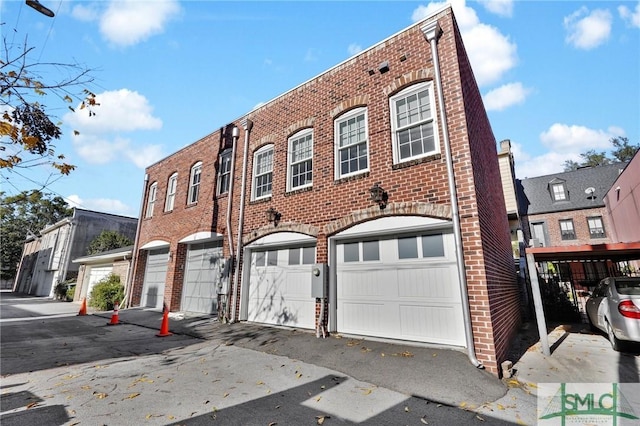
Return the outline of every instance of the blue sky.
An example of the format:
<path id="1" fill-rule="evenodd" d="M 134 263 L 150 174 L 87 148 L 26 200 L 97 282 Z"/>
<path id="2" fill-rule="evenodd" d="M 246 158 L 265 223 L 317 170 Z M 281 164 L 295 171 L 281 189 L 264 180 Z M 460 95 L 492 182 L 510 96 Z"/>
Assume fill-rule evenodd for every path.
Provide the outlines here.
<path id="1" fill-rule="evenodd" d="M 36 47 L 29 58 L 35 62 L 79 63 L 93 69 L 94 83 L 89 87 L 98 97 L 97 115 L 89 118 L 85 109 L 73 113 L 54 97 L 42 101 L 60 118 L 64 135 L 55 145 L 77 169 L 70 175 L 49 184 L 48 189 L 77 207 L 130 216 L 138 216 L 145 167 L 210 133 L 268 101 L 416 22 L 445 3 L 402 1 L 311 2 L 128 0 L 79 1 L 71 0 L 39 0 L 57 14 L 49 19 L 17 0 L 0 0 L 0 32 L 9 43 L 20 44 L 27 35 L 29 46 Z M 627 136 L 632 144 L 640 144 L 640 1 L 519 1 L 503 0 L 471 1 L 451 1 L 489 116 L 496 140 L 511 139 L 515 156 L 518 179 L 562 171 L 564 160 L 579 160 L 579 154 L 588 150 L 608 151 L 610 137 Z M 48 178 L 48 169 L 3 171 L 2 191 L 9 194 L 40 187 Z"/>

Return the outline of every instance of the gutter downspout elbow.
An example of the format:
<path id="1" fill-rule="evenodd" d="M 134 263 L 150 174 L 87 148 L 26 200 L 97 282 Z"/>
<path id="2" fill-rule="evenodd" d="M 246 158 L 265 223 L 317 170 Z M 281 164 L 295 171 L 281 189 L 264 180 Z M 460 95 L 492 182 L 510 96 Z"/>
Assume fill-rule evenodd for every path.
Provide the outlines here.
<path id="1" fill-rule="evenodd" d="M 239 298 L 238 294 L 239 284 L 239 275 L 240 255 L 242 248 L 243 225 L 245 205 L 247 170 L 248 154 L 250 134 L 254 123 L 248 118 L 244 120 L 243 126 L 245 131 L 245 136 L 243 156 L 241 185 L 237 239 L 236 259 L 234 259 L 234 282 L 232 296 L 232 301 L 233 299 L 231 322 L 234 323 L 238 321 L 236 311 L 237 313 L 237 302 Z"/>
<path id="2" fill-rule="evenodd" d="M 447 116 L 445 107 L 437 46 L 437 41 L 443 32 L 436 19 L 423 25 L 421 29 L 430 45 L 432 54 L 436 87 L 440 109 L 441 123 L 445 153 L 452 214 L 453 227 L 456 250 L 456 259 L 461 295 L 467 354 L 470 361 L 477 368 L 484 370 L 484 366 L 476 357 L 468 295 L 468 290 L 462 243 L 461 230 L 454 171 L 448 128 Z"/>

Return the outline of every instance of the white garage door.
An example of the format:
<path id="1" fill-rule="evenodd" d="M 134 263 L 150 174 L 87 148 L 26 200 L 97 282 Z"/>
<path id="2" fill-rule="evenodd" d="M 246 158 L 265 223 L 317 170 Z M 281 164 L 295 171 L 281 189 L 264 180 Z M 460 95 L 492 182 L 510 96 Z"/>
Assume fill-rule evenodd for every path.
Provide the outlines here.
<path id="1" fill-rule="evenodd" d="M 464 328 L 452 233 L 415 233 L 410 235 L 377 239 L 363 239 L 338 242 L 337 247 L 337 327 L 340 333 L 464 346 Z"/>
<path id="2" fill-rule="evenodd" d="M 169 247 L 149 251 L 146 266 L 141 305 L 143 307 L 155 308 L 162 309 L 164 301 L 164 292 L 167 268 L 169 257 Z"/>
<path id="3" fill-rule="evenodd" d="M 89 279 L 87 289 L 87 293 L 90 297 L 92 290 L 96 283 L 97 283 L 101 280 L 109 275 L 113 270 L 113 265 L 111 263 L 110 265 L 96 266 L 90 266 Z"/>
<path id="4" fill-rule="evenodd" d="M 263 249 L 255 249 L 251 251 L 251 262 L 248 304 L 248 320 L 261 323 L 313 329 L 315 325 L 315 299 L 311 295 L 311 265 L 315 263 L 315 246 L 302 246 L 298 245 L 283 248 Z"/>
<path id="5" fill-rule="evenodd" d="M 198 313 L 213 314 L 217 312 L 217 294 L 223 262 L 222 240 L 203 243 L 190 244 L 187 253 L 186 271 L 182 297 L 181 310 L 184 311 Z"/>

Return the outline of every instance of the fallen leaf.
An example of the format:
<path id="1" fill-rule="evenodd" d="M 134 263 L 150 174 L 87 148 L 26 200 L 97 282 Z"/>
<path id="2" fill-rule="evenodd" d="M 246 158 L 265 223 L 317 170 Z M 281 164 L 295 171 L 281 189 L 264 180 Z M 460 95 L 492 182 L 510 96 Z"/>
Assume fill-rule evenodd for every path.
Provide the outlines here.
<path id="1" fill-rule="evenodd" d="M 82 386 L 81 389 L 86 390 L 92 389 L 91 388 L 91 386 L 85 385 L 86 386 Z"/>
<path id="2" fill-rule="evenodd" d="M 318 402 L 321 400 L 322 396 L 318 396 L 316 399 L 317 403 Z"/>
<path id="3" fill-rule="evenodd" d="M 297 373 L 296 375 L 296 379 L 297 377 L 298 379 L 302 377 L 302 373 Z"/>
<path id="4" fill-rule="evenodd" d="M 263 385 L 265 383 L 263 381 L 259 381 L 255 384 L 259 385 Z"/>
<path id="5" fill-rule="evenodd" d="M 277 425 L 277 422 L 272 422 L 267 425 L 269 426 L 273 426 Z"/>
<path id="6" fill-rule="evenodd" d="M 404 409 L 405 412 L 409 412 L 410 410 L 408 406 L 405 406 Z"/>
<path id="7" fill-rule="evenodd" d="M 372 393 L 372 389 L 363 389 L 363 393 L 364 395 L 368 395 Z"/>
<path id="8" fill-rule="evenodd" d="M 497 408 L 500 410 L 505 410 L 505 407 L 503 405 L 499 404 L 497 404 Z"/>
<path id="9" fill-rule="evenodd" d="M 107 397 L 108 395 L 106 393 L 100 392 L 94 392 L 93 394 L 96 398 L 101 399 L 103 399 Z"/>
<path id="10" fill-rule="evenodd" d="M 26 407 L 26 409 L 29 409 L 37 406 L 38 404 L 37 402 L 33 402 L 29 404 Z"/>
<path id="11" fill-rule="evenodd" d="M 460 408 L 464 408 L 467 404 L 466 402 L 461 402 L 459 406 Z"/>
<path id="12" fill-rule="evenodd" d="M 167 415 L 167 418 L 171 420 L 173 420 L 176 418 L 172 415 Z"/>
<path id="13" fill-rule="evenodd" d="M 324 423 L 325 419 L 329 417 L 330 416 L 316 416 L 316 420 L 318 425 L 322 425 Z"/>
<path id="14" fill-rule="evenodd" d="M 424 416 L 420 418 L 421 422 L 421 423 L 426 424 L 428 424 L 428 422 L 425 418 Z"/>
<path id="15" fill-rule="evenodd" d="M 436 357 L 437 355 L 437 353 L 433 353 L 433 355 L 431 356 Z"/>
<path id="16" fill-rule="evenodd" d="M 381 356 L 383 357 L 386 355 L 383 353 L 381 353 Z"/>
<path id="17" fill-rule="evenodd" d="M 141 394 L 139 393 L 134 393 L 130 394 L 123 399 L 131 399 L 135 398 Z"/>
<path id="18" fill-rule="evenodd" d="M 476 418 L 481 421 L 485 421 L 486 420 L 479 415 L 476 415 Z"/>
<path id="19" fill-rule="evenodd" d="M 225 398 L 229 396 L 229 394 L 227 391 L 225 394 L 224 392 L 223 398 Z"/>

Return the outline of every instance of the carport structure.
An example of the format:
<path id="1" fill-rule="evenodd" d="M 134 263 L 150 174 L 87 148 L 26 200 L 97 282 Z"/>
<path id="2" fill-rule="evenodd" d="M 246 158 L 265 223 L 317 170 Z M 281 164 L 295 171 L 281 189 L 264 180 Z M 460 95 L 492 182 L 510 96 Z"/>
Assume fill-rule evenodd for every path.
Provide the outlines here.
<path id="1" fill-rule="evenodd" d="M 580 313 L 583 320 L 587 321 L 584 307 L 585 297 L 582 292 L 593 288 L 605 276 L 640 275 L 640 242 L 619 242 L 617 243 L 587 244 L 574 246 L 532 247 L 526 248 L 526 257 L 536 318 L 543 351 L 548 355 L 549 350 L 547 339 L 546 317 L 543 308 L 543 300 L 540 282 L 547 286 L 556 286 L 555 290 L 565 293 L 568 301 L 572 303 L 578 313 Z"/>

